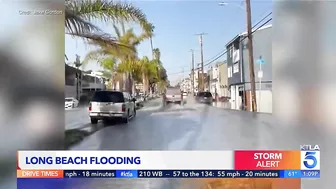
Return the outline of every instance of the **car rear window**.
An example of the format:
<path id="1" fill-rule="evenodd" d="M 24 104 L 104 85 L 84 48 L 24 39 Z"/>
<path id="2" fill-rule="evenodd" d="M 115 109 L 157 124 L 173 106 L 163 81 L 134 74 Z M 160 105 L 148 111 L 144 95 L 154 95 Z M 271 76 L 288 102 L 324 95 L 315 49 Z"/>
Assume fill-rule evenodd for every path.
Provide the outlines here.
<path id="1" fill-rule="evenodd" d="M 92 101 L 97 102 L 116 102 L 114 103 L 124 102 L 124 97 L 122 92 L 106 91 L 98 91 L 100 92 L 95 92 L 94 97 L 93 95 Z"/>
<path id="2" fill-rule="evenodd" d="M 167 95 L 180 95 L 181 94 L 181 90 L 179 89 L 167 89 L 166 94 Z"/>
<path id="3" fill-rule="evenodd" d="M 202 97 L 212 97 L 212 94 L 209 92 L 201 92 L 197 94 L 197 96 Z"/>
<path id="4" fill-rule="evenodd" d="M 70 102 L 74 100 L 71 99 L 65 99 L 65 102 Z"/>

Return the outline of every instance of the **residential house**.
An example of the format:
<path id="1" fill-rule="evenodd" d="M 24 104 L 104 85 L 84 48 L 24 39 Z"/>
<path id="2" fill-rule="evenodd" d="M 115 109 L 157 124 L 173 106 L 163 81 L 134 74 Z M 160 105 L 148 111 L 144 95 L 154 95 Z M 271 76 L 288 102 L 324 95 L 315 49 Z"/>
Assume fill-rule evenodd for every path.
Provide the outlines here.
<path id="1" fill-rule="evenodd" d="M 201 83 L 201 80 L 198 78 L 201 78 L 201 70 L 196 68 L 193 75 L 194 75 L 194 92 L 197 93 Z M 207 77 L 208 79 L 208 75 L 209 75 L 205 69 L 203 74 L 204 82 L 204 90 L 208 90 L 208 82 L 209 84 Z M 192 74 L 189 74 L 189 78 L 192 79 Z M 190 85 L 191 86 L 192 86 L 191 82 Z"/>
<path id="2" fill-rule="evenodd" d="M 90 98 L 93 94 L 95 91 L 99 91 L 107 89 L 105 84 L 106 80 L 102 75 L 102 73 L 98 72 L 92 72 L 90 73 L 84 73 L 82 79 L 82 96 L 88 97 Z"/>
<path id="3" fill-rule="evenodd" d="M 218 71 L 218 79 L 219 85 L 218 94 L 221 99 L 228 99 L 226 98 L 230 97 L 228 86 L 228 78 L 227 65 L 226 61 L 222 62 L 217 63 Z"/>
<path id="4" fill-rule="evenodd" d="M 191 82 L 190 78 L 184 78 L 181 83 L 180 87 L 182 91 L 187 92 L 191 92 Z"/>
<path id="5" fill-rule="evenodd" d="M 219 79 L 219 71 L 217 65 L 215 66 L 211 66 L 208 71 L 209 77 L 208 81 L 209 83 L 209 93 L 210 91 L 215 98 L 216 93 L 217 95 L 218 93 L 220 88 Z"/>
<path id="6" fill-rule="evenodd" d="M 204 70 L 203 76 L 204 86 L 204 91 L 210 90 L 209 89 L 209 74 Z M 200 71 L 199 74 L 199 78 L 203 77 L 202 76 Z M 201 84 L 201 80 L 197 81 L 200 83 L 198 84 Z"/>
<path id="7" fill-rule="evenodd" d="M 65 64 L 65 97 L 73 97 L 77 99 L 80 99 L 80 97 L 82 94 L 82 83 L 81 85 L 82 77 L 82 72 L 81 70 L 71 66 Z"/>
<path id="8" fill-rule="evenodd" d="M 194 82 L 193 80 L 194 84 L 193 89 L 194 89 L 194 93 L 197 93 L 198 91 L 198 75 L 199 77 L 198 72 L 199 71 L 195 70 L 193 75 L 192 73 L 190 74 L 189 75 L 189 76 L 192 81 L 192 77 L 194 77 Z M 192 87 L 192 84 L 191 85 Z"/>
<path id="9" fill-rule="evenodd" d="M 145 91 L 144 92 L 144 87 L 142 83 L 136 83 L 135 85 L 135 89 L 136 93 L 144 93 Z"/>
<path id="10" fill-rule="evenodd" d="M 250 83 L 249 66 L 247 43 L 246 31 L 233 39 L 226 45 L 227 53 L 228 86 L 230 90 L 231 106 L 232 109 L 240 109 L 243 107 L 250 112 L 252 109 L 251 87 Z M 256 78 L 256 94 L 258 111 L 272 113 L 272 30 L 272 25 L 262 27 L 253 33 L 253 49 L 255 74 Z M 263 60 L 264 64 L 259 64 L 259 59 Z"/>

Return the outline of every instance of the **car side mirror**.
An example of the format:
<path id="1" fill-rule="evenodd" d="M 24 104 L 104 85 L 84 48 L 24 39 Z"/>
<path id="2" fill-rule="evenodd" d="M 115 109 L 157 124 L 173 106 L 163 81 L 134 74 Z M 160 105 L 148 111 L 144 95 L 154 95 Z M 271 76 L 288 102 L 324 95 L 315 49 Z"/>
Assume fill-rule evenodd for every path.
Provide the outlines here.
<path id="1" fill-rule="evenodd" d="M 136 98 L 133 98 L 132 101 L 135 102 L 136 102 Z"/>

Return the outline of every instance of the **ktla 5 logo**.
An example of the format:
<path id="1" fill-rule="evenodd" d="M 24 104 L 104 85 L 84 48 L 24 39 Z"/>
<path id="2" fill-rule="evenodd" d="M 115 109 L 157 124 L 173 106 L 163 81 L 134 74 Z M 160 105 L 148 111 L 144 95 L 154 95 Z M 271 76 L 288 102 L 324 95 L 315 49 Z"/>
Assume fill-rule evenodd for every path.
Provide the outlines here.
<path id="1" fill-rule="evenodd" d="M 320 151 L 301 151 L 301 170 L 320 170 Z"/>

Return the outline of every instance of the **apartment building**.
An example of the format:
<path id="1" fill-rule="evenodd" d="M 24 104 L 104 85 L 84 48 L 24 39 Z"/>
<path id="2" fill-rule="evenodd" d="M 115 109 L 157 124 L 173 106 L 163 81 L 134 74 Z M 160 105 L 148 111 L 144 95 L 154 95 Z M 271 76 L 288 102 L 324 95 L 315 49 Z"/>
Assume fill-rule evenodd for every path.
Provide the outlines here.
<path id="1" fill-rule="evenodd" d="M 236 109 L 240 109 L 244 108 L 249 111 L 252 110 L 251 87 L 250 83 L 249 64 L 247 44 L 246 32 L 238 35 L 227 44 L 226 46 L 228 53 L 227 58 L 228 85 L 230 92 L 231 104 L 231 108 Z M 258 112 L 263 112 L 272 113 L 272 25 L 262 27 L 253 33 L 253 46 L 254 64 L 256 80 L 256 91 Z"/>

